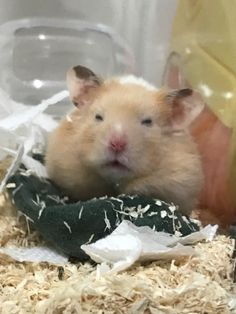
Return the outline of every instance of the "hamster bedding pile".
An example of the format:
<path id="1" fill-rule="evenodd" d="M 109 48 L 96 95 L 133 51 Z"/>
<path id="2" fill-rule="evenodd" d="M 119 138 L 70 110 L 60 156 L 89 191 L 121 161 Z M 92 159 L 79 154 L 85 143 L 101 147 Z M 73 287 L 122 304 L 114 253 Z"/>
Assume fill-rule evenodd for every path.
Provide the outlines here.
<path id="1" fill-rule="evenodd" d="M 137 263 L 129 269 L 118 274 L 99 275 L 96 265 L 87 262 L 83 263 L 70 261 L 62 266 L 55 265 L 48 263 L 40 263 L 18 262 L 3 254 L 0 255 L 0 275 L 1 289 L 0 295 L 1 313 L 174 313 L 236 313 L 236 291 L 233 279 L 234 260 L 233 259 L 234 241 L 228 237 L 217 235 L 212 242 L 203 242 L 196 244 L 195 249 L 198 254 L 193 257 L 182 257 L 176 260 L 150 262 L 141 264 Z M 1 195 L 0 204 L 0 247 L 18 246 L 31 247 L 44 244 L 44 241 L 24 216 L 20 216 L 15 207 L 6 195 Z M 10 180 L 16 185 L 22 174 L 18 173 Z M 198 228 L 185 221 L 185 233 L 188 234 L 188 228 Z M 2 175 L 8 166 L 7 161 L 1 163 Z M 41 225 L 34 224 L 36 228 L 42 233 Z M 15 201 L 19 207 L 19 201 L 15 195 Z M 23 175 L 28 180 L 32 180 L 30 176 Z M 39 193 L 39 203 L 43 195 Z M 61 228 L 58 232 L 59 239 L 61 235 Z M 43 210 L 39 216 L 43 218 Z M 31 181 L 31 191 L 34 187 Z M 66 240 L 64 247 L 68 248 Z M 26 199 L 24 206 L 28 204 Z"/>

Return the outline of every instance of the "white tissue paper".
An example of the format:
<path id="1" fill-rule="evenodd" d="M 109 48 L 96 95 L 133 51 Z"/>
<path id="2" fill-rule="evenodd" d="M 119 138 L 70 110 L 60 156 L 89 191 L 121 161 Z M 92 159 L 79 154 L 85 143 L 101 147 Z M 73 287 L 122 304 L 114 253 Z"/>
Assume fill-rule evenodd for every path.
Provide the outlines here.
<path id="1" fill-rule="evenodd" d="M 147 226 L 143 227 L 138 227 L 128 221 L 124 220 L 110 235 L 103 239 L 99 240 L 94 243 L 80 246 L 94 261 L 102 264 L 98 269 L 99 273 L 110 272 L 118 272 L 126 269 L 136 262 L 139 261 L 151 261 L 161 259 L 175 259 L 181 256 L 190 256 L 196 254 L 195 250 L 190 245 L 203 240 L 212 240 L 216 232 L 218 227 L 217 225 L 213 226 L 209 225 L 199 231 L 184 237 L 180 237 L 163 232 L 156 232 Z"/>
<path id="2" fill-rule="evenodd" d="M 8 155 L 10 155 L 14 157 L 12 164 L 0 186 L 0 194 L 3 190 L 7 180 L 14 172 L 21 162 L 34 173 L 41 177 L 47 177 L 46 169 L 41 163 L 33 159 L 30 154 L 33 151 L 42 153 L 45 147 L 48 132 L 52 131 L 57 126 L 57 122 L 51 117 L 43 113 L 50 105 L 53 105 L 68 97 L 69 93 L 65 90 L 58 93 L 46 100 L 43 100 L 40 104 L 32 106 L 27 106 L 12 100 L 7 93 L 0 89 L 0 161 Z"/>
<path id="3" fill-rule="evenodd" d="M 0 160 L 4 159 L 7 155 L 13 156 L 13 160 L 0 185 L 0 194 L 3 190 L 9 177 L 14 174 L 21 162 L 34 173 L 41 177 L 47 177 L 46 169 L 42 164 L 35 160 L 30 155 L 32 151 L 39 153 L 44 151 L 46 144 L 47 134 L 57 126 L 57 122 L 51 117 L 43 113 L 50 105 L 53 105 L 68 97 L 69 93 L 65 90 L 58 93 L 46 100 L 43 100 L 40 104 L 32 106 L 27 106 L 23 104 L 13 101 L 6 92 L 0 89 Z M 62 264 L 68 261 L 68 258 L 47 247 L 36 247 L 32 248 L 20 247 L 5 247 L 0 249 L 0 253 L 5 254 L 18 261 L 45 262 L 58 264 Z"/>
<path id="4" fill-rule="evenodd" d="M 157 232 L 148 227 L 138 227 L 128 221 L 124 220 L 112 233 L 105 238 L 90 244 L 80 246 L 95 262 L 100 263 L 97 267 L 97 277 L 105 273 L 116 273 L 124 270 L 130 267 L 136 262 L 150 261 L 164 259 L 177 259 L 182 256 L 191 256 L 196 255 L 195 249 L 190 245 L 203 240 L 211 241 L 217 230 L 217 225 L 213 226 L 209 225 L 204 228 L 185 237 L 180 237 L 163 232 Z M 0 249 L 0 253 L 7 255 L 20 262 L 26 261 L 29 262 L 47 262 L 58 265 L 64 264 L 68 262 L 68 257 L 47 247 L 34 247 L 30 248 L 24 247 L 5 247 Z"/>
<path id="5" fill-rule="evenodd" d="M 8 247 L 0 248 L 0 253 L 4 254 L 11 257 L 13 259 L 20 262 L 47 262 L 53 264 L 59 265 L 60 264 L 64 264 L 69 261 L 67 257 L 63 255 L 58 253 L 50 248 L 46 247 L 17 247 L 11 246 L 13 247 Z"/>

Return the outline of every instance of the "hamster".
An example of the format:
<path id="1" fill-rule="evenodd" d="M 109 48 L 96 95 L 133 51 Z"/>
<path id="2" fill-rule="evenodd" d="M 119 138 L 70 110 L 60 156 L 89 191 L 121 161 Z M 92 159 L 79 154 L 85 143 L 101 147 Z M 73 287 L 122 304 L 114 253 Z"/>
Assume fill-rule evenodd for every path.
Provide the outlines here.
<path id="1" fill-rule="evenodd" d="M 64 193 L 76 200 L 85 200 L 95 197 L 106 196 L 115 196 L 121 194 L 136 194 L 148 196 L 176 204 L 181 212 L 188 215 L 196 206 L 198 197 L 202 184 L 202 174 L 200 158 L 195 145 L 188 131 L 188 126 L 191 122 L 201 111 L 201 105 L 194 98 L 194 92 L 190 89 L 183 89 L 170 91 L 163 89 L 159 90 L 144 80 L 131 75 L 112 78 L 104 81 L 88 69 L 82 66 L 76 66 L 68 71 L 67 78 L 68 87 L 71 99 L 77 108 L 60 122 L 58 127 L 49 138 L 46 159 L 46 166 L 50 178 Z"/>

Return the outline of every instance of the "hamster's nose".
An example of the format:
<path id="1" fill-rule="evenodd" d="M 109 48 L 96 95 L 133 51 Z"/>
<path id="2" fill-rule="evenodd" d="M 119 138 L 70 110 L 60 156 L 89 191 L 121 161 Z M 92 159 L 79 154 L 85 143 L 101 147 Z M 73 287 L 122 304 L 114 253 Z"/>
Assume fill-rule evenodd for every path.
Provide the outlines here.
<path id="1" fill-rule="evenodd" d="M 108 146 L 111 151 L 115 153 L 121 153 L 125 150 L 127 146 L 127 142 L 125 138 L 123 137 L 112 137 L 109 142 Z"/>

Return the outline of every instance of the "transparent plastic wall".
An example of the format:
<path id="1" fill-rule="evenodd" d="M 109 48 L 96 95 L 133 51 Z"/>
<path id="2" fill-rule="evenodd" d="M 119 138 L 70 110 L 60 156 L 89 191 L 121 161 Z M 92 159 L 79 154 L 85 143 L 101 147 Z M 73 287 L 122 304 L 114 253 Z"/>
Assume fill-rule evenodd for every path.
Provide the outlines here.
<path id="1" fill-rule="evenodd" d="M 26 104 L 33 105 L 61 90 L 66 88 L 65 73 L 70 66 L 82 64 L 90 68 L 99 74 L 106 77 L 112 75 L 127 73 L 134 73 L 142 76 L 156 85 L 160 85 L 167 53 L 172 22 L 176 6 L 176 0 L 151 0 L 147 1 L 137 0 L 99 0 L 46 0 L 37 1 L 27 0 L 0 0 L 0 86 L 15 100 Z M 51 113 L 60 116 L 67 110 L 68 103 L 64 102 L 56 108 L 51 107 Z"/>

